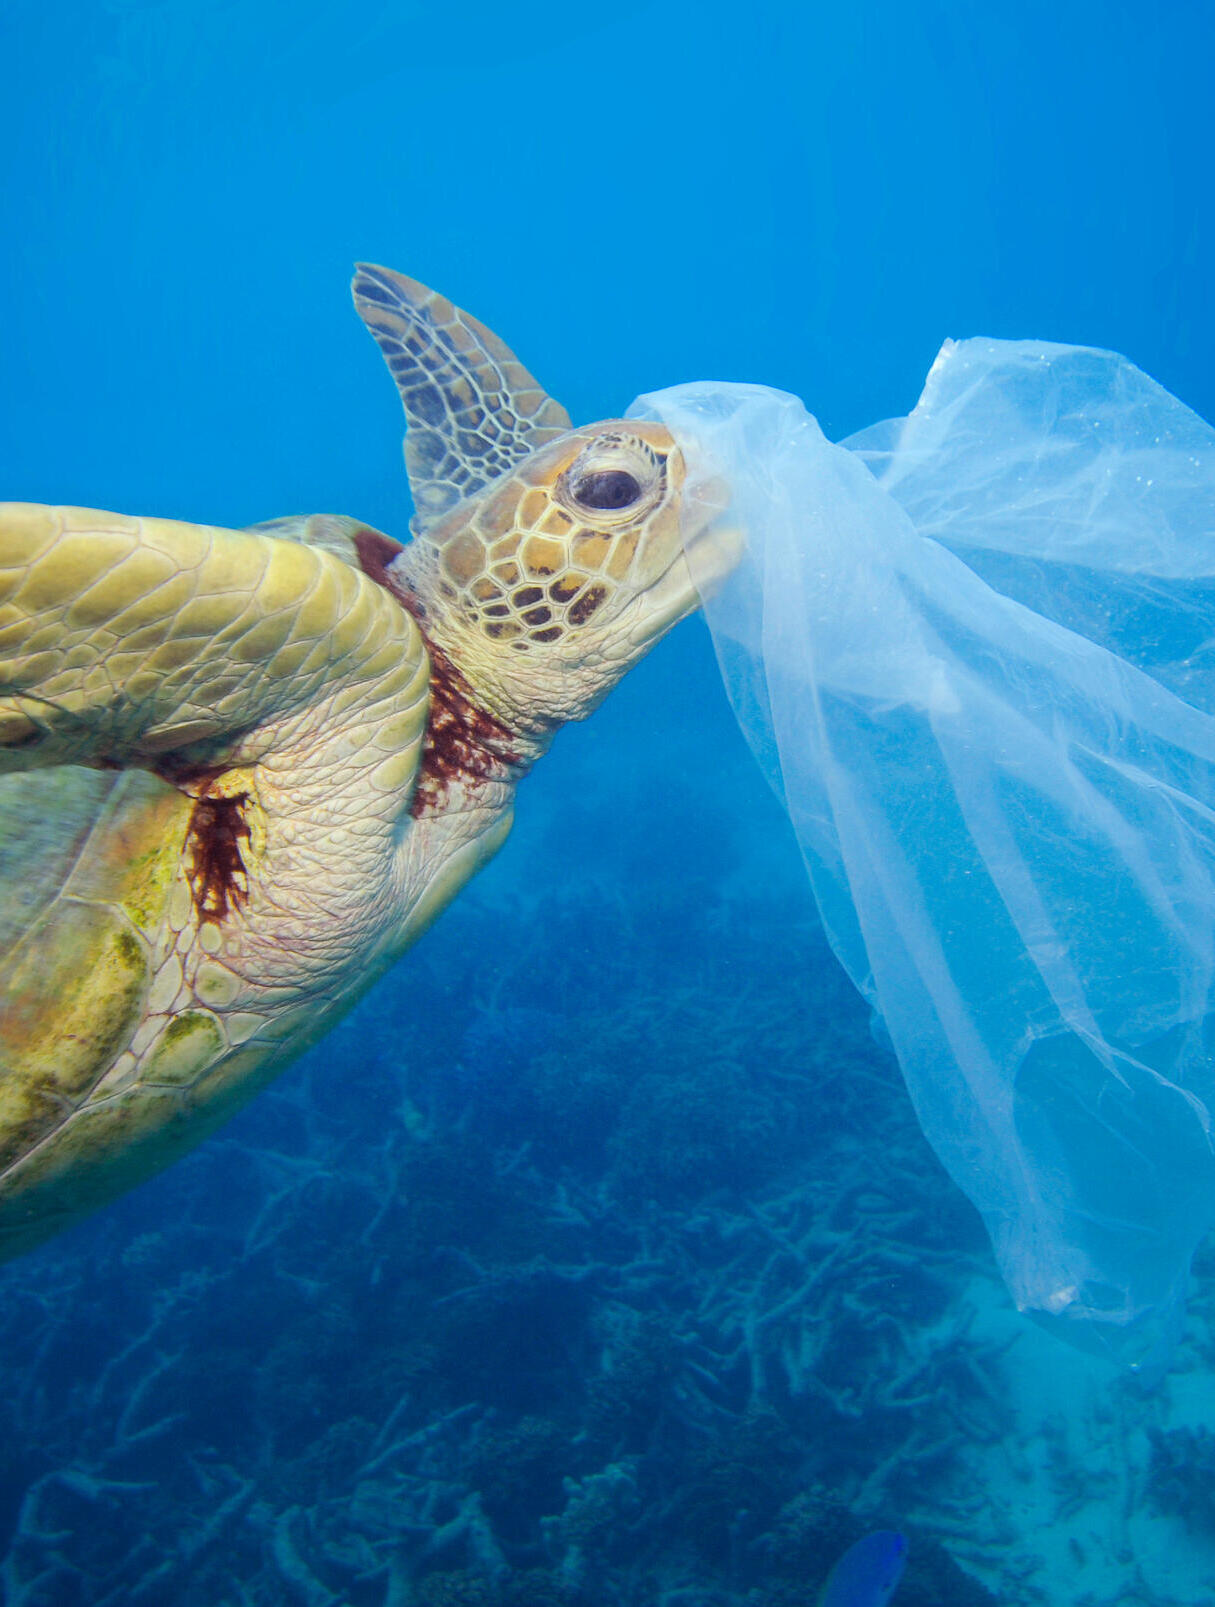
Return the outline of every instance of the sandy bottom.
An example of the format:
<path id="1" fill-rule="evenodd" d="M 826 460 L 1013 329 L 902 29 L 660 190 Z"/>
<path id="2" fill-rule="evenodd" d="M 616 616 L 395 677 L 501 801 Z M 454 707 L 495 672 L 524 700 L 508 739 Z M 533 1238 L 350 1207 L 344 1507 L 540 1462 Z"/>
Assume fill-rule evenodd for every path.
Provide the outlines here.
<path id="1" fill-rule="evenodd" d="M 1002 1289 L 977 1278 L 965 1293 L 976 1314 L 971 1333 L 978 1340 L 1009 1343 L 1001 1371 L 1016 1428 L 998 1444 L 969 1446 L 962 1455 L 970 1489 L 954 1533 L 938 1519 L 933 1526 L 961 1565 L 981 1580 L 1001 1602 L 1059 1607 L 1215 1607 L 1215 1527 L 1205 1527 L 1192 1511 L 1169 1511 L 1158 1482 L 1152 1492 L 1152 1431 L 1215 1430 L 1215 1373 L 1206 1359 L 1214 1353 L 1208 1313 L 1193 1308 L 1178 1352 L 1166 1376 L 1146 1384 L 1111 1363 L 1074 1351 L 1010 1309 Z M 1215 1526 L 1215 1439 L 1211 1441 L 1209 1482 L 1194 1468 L 1195 1502 L 1205 1501 Z"/>

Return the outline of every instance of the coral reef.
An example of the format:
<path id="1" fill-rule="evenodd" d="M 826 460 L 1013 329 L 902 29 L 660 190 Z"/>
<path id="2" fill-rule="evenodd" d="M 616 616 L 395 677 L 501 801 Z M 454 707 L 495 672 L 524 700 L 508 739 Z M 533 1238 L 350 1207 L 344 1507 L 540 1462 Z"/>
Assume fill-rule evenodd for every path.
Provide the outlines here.
<path id="1" fill-rule="evenodd" d="M 685 888 L 644 912 L 611 897 L 550 899 L 491 968 L 468 935 L 486 913 L 453 916 L 419 952 L 408 981 L 410 1032 L 402 1032 L 392 978 L 326 1044 L 199 1153 L 72 1235 L 0 1272 L 6 1387 L 0 1407 L 0 1571 L 7 1607 L 280 1607 L 806 1607 L 840 1551 L 868 1527 L 897 1524 L 911 1535 L 913 1560 L 898 1602 L 975 1607 L 991 1598 L 934 1544 L 934 1518 L 961 1498 L 958 1446 L 1006 1431 L 994 1347 L 968 1336 L 967 1279 L 991 1276 L 978 1226 L 929 1159 L 895 1075 L 803 908 L 796 921 L 772 893 L 713 897 L 699 887 L 696 930 L 688 930 Z M 821 996 L 806 1002 L 804 977 L 821 976 Z"/>
<path id="2" fill-rule="evenodd" d="M 1152 1449 L 1148 1489 L 1149 1499 L 1158 1511 L 1176 1515 L 1209 1534 L 1215 1534 L 1215 1432 L 1204 1428 L 1179 1428 L 1167 1431 L 1149 1429 Z"/>

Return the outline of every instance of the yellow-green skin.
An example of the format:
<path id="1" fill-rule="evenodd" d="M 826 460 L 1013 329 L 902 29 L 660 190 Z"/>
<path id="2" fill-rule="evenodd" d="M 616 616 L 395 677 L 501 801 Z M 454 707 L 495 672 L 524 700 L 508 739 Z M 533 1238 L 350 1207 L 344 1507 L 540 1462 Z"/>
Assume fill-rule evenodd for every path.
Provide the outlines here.
<path id="1" fill-rule="evenodd" d="M 62 510 L 8 506 L 0 526 L 0 649 L 8 665 L 0 728 L 9 766 L 37 756 L 42 765 L 121 764 L 124 770 L 97 778 L 74 768 L 43 772 L 95 800 L 95 815 L 72 850 L 61 887 L 0 960 L 0 1251 L 15 1252 L 160 1165 L 217 1123 L 284 1059 L 298 1052 L 349 999 L 354 959 L 368 982 L 406 945 L 497 844 L 478 838 L 444 858 L 426 887 L 392 846 L 416 770 L 427 714 L 428 658 L 415 622 L 384 589 L 325 551 L 239 532 Z M 220 914 L 217 888 L 207 900 L 196 822 L 200 799 L 243 796 L 242 870 Z M 205 751 L 207 778 L 175 784 L 133 762 L 189 770 L 189 755 Z M 54 801 L 30 795 L 31 809 Z"/>
<path id="2" fill-rule="evenodd" d="M 295 519 L 247 531 L 23 504 L 0 505 L 0 1179 L 0 1258 L 25 1250 L 192 1147 L 321 1033 L 412 943 L 507 836 L 516 783 L 565 719 L 582 718 L 665 630 L 697 604 L 679 539 L 683 465 L 664 429 L 615 421 L 578 432 L 488 330 L 412 281 L 373 269 L 360 309 L 391 359 L 400 327 L 419 348 L 415 368 L 397 375 L 411 428 L 418 385 L 437 385 L 450 413 L 446 432 L 430 395 L 410 466 L 420 516 L 414 545 L 404 549 L 349 519 Z M 577 504 L 588 475 L 625 466 L 642 491 L 631 508 L 606 511 Z M 480 453 L 469 421 L 489 422 Z"/>

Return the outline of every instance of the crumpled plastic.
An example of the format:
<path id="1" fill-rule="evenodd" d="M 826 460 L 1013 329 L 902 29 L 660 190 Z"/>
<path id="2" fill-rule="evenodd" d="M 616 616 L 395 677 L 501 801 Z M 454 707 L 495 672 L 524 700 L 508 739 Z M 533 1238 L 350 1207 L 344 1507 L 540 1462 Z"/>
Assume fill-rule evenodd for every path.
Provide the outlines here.
<path id="1" fill-rule="evenodd" d="M 944 345 L 913 413 L 833 445 L 796 397 L 755 386 L 694 383 L 640 398 L 633 409 L 671 428 L 699 481 L 725 480 L 748 546 L 744 561 L 705 608 L 737 719 L 792 820 L 831 946 L 888 1031 L 923 1129 L 949 1173 L 979 1209 L 1016 1305 L 1136 1366 L 1155 1359 L 1177 1321 L 1192 1253 L 1215 1214 L 1215 431 L 1120 355 L 1080 347 L 976 339 Z"/>

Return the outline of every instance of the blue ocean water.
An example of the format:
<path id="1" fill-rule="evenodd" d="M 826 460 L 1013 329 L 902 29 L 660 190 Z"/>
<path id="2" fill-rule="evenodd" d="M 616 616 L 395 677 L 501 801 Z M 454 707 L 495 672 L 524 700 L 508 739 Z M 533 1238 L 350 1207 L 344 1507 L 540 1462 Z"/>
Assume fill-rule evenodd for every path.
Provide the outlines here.
<path id="1" fill-rule="evenodd" d="M 1213 1268 L 1200 1257 L 1190 1324 L 1173 1374 L 1150 1390 L 1049 1344 L 1009 1313 L 977 1221 L 929 1156 L 889 1059 L 824 945 L 786 826 L 735 733 L 703 627 L 684 625 L 524 785 L 513 840 L 428 937 L 333 1036 L 191 1159 L 0 1276 L 0 1574 L 6 1603 L 345 1603 L 780 1606 L 811 1602 L 836 1559 L 866 1528 L 899 1528 L 912 1543 L 899 1603 L 1198 1603 L 1215 1600 Z M 0 22 L 2 495 L 236 524 L 301 510 L 346 511 L 402 535 L 409 515 L 396 396 L 345 290 L 354 259 L 383 262 L 429 282 L 496 329 L 579 421 L 617 415 L 639 391 L 698 377 L 760 380 L 801 394 L 833 438 L 910 406 L 942 338 L 977 333 L 1077 341 L 1121 350 L 1206 417 L 1215 417 L 1212 17 L 1207 6 L 1031 3 L 1006 12 L 953 5 L 474 7 L 10 1 Z"/>

